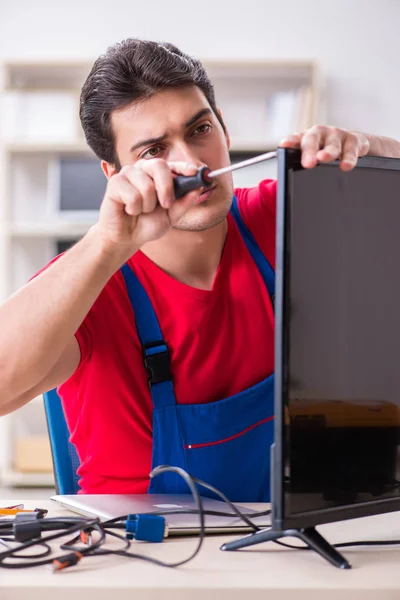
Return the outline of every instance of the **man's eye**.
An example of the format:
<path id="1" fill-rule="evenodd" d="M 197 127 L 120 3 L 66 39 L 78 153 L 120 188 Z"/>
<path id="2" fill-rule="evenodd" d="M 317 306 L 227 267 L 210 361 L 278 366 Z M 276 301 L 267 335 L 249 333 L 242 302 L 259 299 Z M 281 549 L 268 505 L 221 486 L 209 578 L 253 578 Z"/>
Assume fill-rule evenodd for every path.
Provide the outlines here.
<path id="1" fill-rule="evenodd" d="M 142 154 L 142 158 L 155 158 L 160 152 L 162 147 L 156 146 L 150 148 Z"/>
<path id="2" fill-rule="evenodd" d="M 196 134 L 204 134 L 211 130 L 211 125 L 206 123 L 199 126 L 195 129 L 193 133 Z"/>

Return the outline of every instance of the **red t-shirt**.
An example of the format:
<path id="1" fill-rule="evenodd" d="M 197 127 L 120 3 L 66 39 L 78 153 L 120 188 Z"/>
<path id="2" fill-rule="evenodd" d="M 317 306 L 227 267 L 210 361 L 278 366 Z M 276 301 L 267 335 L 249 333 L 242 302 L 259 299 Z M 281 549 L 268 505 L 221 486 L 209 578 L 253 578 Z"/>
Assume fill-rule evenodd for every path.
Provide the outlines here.
<path id="1" fill-rule="evenodd" d="M 214 402 L 235 394 L 259 382 L 273 372 L 273 344 L 274 314 L 269 296 L 260 274 L 240 235 L 233 217 L 229 214 L 226 241 L 212 291 L 190 287 L 172 278 L 139 251 L 128 261 L 149 295 L 170 353 L 175 395 L 178 404 Z M 79 472 L 82 493 L 147 493 L 152 455 L 152 402 L 133 314 L 122 275 L 119 270 L 107 283 L 76 334 L 81 350 L 81 361 L 76 371 L 59 389 L 72 441 L 76 446 L 81 462 Z M 235 190 L 241 215 L 271 265 L 275 269 L 275 231 L 276 181 L 266 180 L 256 188 Z"/>

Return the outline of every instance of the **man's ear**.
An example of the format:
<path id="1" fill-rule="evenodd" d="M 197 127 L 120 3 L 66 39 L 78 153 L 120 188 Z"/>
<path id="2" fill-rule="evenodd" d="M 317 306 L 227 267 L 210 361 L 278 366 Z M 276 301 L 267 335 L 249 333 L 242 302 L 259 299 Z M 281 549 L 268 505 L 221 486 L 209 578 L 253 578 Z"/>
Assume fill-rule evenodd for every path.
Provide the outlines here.
<path id="1" fill-rule="evenodd" d="M 224 126 L 224 131 L 228 149 L 230 149 L 231 143 L 229 134 L 223 119 L 222 113 L 220 109 L 217 109 L 218 114 L 222 122 L 223 124 L 224 122 L 223 128 Z"/>
<path id="2" fill-rule="evenodd" d="M 110 179 L 116 172 L 117 174 L 117 169 L 114 165 L 103 160 L 101 162 L 101 167 L 107 179 Z"/>

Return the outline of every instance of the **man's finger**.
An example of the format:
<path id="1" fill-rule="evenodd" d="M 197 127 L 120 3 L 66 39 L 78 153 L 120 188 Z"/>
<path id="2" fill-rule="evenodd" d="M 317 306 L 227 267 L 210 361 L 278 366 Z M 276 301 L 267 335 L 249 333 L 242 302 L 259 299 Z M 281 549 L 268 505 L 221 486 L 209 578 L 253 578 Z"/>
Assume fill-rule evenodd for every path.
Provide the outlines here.
<path id="1" fill-rule="evenodd" d="M 156 193 L 158 200 L 162 207 L 167 209 L 171 207 L 175 198 L 173 184 L 173 178 L 171 170 L 166 162 L 161 159 L 154 159 L 152 160 L 142 160 L 137 162 L 135 166 L 141 170 L 153 179 Z"/>
<path id="2" fill-rule="evenodd" d="M 350 171 L 356 166 L 359 155 L 359 144 L 358 140 L 356 136 L 348 136 L 345 140 L 343 147 L 340 165 L 340 168 L 344 171 Z"/>
<path id="3" fill-rule="evenodd" d="M 362 134 L 358 134 L 357 137 L 358 137 L 359 145 L 359 157 L 361 157 L 367 155 L 370 149 L 370 144 L 369 140 L 366 136 Z"/>
<path id="4" fill-rule="evenodd" d="M 301 133 L 296 133 L 296 132 L 290 135 L 289 135 L 282 139 L 278 145 L 279 147 L 288 148 L 300 148 L 300 144 L 302 135 Z"/>
<path id="5" fill-rule="evenodd" d="M 135 187 L 139 192 L 142 198 L 141 212 L 145 213 L 149 213 L 153 212 L 156 207 L 158 203 L 158 197 L 156 189 L 156 180 L 154 180 L 141 169 L 135 169 L 134 174 L 132 177 L 132 182 Z"/>
<path id="6" fill-rule="evenodd" d="M 319 151 L 321 144 L 321 131 L 317 128 L 313 128 L 304 134 L 301 140 L 301 148 L 302 152 L 301 159 L 302 166 L 305 168 L 309 168 L 314 167 L 317 163 L 317 152 Z"/>
<path id="7" fill-rule="evenodd" d="M 335 160 L 339 158 L 342 152 L 342 142 L 340 138 L 336 135 L 331 135 L 326 138 L 324 147 L 317 152 L 317 160 L 321 162 L 329 162 Z"/>
<path id="8" fill-rule="evenodd" d="M 119 173 L 110 178 L 108 184 L 106 194 L 111 200 L 120 204 L 124 205 L 124 211 L 132 216 L 140 215 L 142 204 L 142 198 L 140 192 L 131 183 L 124 173 Z"/>

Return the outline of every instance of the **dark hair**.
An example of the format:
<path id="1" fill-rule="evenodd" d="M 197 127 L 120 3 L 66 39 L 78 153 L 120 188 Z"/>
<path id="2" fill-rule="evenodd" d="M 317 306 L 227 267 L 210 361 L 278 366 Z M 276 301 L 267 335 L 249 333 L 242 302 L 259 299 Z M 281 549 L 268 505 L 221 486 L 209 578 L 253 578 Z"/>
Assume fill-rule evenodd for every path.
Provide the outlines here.
<path id="1" fill-rule="evenodd" d="M 119 167 L 119 162 L 115 152 L 114 139 L 110 118 L 112 111 L 126 106 L 135 101 L 147 99 L 157 92 L 166 89 L 194 85 L 202 90 L 210 106 L 224 129 L 224 124 L 216 108 L 213 85 L 200 61 L 189 56 L 170 43 L 160 43 L 132 38 L 123 41 L 108 48 L 105 54 L 100 56 L 95 62 L 82 88 L 80 99 L 80 117 L 87 143 L 99 158 Z"/>

